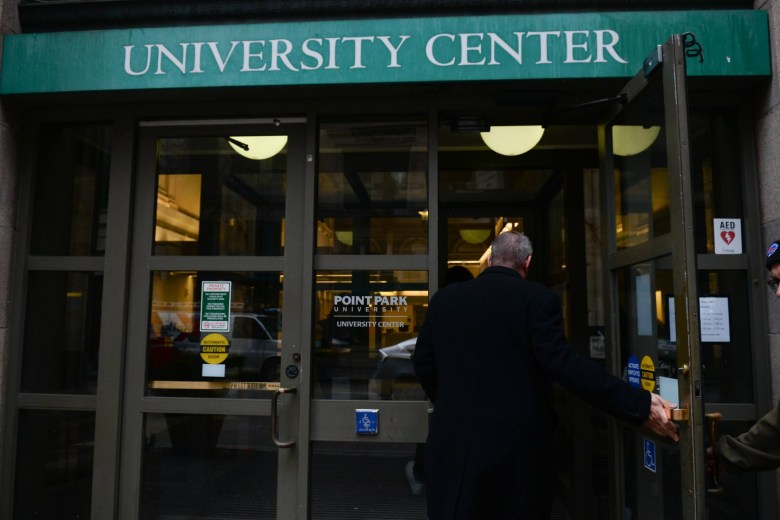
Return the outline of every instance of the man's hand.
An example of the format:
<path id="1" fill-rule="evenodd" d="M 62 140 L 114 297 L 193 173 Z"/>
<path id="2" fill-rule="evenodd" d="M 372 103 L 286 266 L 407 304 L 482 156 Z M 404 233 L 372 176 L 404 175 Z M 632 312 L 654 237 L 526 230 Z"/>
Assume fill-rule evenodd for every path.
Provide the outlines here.
<path id="1" fill-rule="evenodd" d="M 672 404 L 666 401 L 656 394 L 651 393 L 650 411 L 647 420 L 642 426 L 650 430 L 663 437 L 668 437 L 676 442 L 680 439 L 677 433 L 677 427 L 669 418 L 671 409 L 676 408 L 677 404 Z"/>

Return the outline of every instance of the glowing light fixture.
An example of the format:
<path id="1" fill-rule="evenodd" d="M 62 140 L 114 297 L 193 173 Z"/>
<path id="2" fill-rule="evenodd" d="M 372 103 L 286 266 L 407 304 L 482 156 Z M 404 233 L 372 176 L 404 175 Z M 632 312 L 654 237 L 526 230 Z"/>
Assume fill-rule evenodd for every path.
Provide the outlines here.
<path id="1" fill-rule="evenodd" d="M 613 154 L 621 156 L 633 156 L 645 151 L 655 142 L 660 132 L 660 126 L 642 127 L 644 126 L 627 126 L 617 125 L 612 127 L 613 149 Z"/>
<path id="2" fill-rule="evenodd" d="M 343 244 L 349 246 L 353 245 L 353 231 L 335 231 L 335 235 L 338 241 Z"/>
<path id="3" fill-rule="evenodd" d="M 229 144 L 236 152 L 245 157 L 254 160 L 260 160 L 267 159 L 276 155 L 284 148 L 288 140 L 287 135 L 275 135 L 273 136 L 232 136 L 228 138 Z"/>
<path id="4" fill-rule="evenodd" d="M 491 126 L 489 132 L 480 132 L 481 136 L 486 145 L 492 150 L 502 155 L 511 156 L 516 156 L 527 152 L 535 147 L 541 139 L 544 133 L 544 128 L 541 126 Z"/>
<path id="5" fill-rule="evenodd" d="M 472 244 L 480 244 L 489 238 L 491 231 L 490 229 L 460 229 L 459 232 L 460 237 L 466 242 Z"/>

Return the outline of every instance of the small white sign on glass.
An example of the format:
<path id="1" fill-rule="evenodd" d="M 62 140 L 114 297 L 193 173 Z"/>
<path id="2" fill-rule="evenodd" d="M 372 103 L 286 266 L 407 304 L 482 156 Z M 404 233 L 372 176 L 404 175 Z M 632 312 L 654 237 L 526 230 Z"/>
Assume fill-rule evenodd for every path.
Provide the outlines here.
<path id="1" fill-rule="evenodd" d="M 649 273 L 636 276 L 635 281 L 636 313 L 636 332 L 638 336 L 653 336 L 652 292 L 651 289 L 651 277 Z"/>
<path id="2" fill-rule="evenodd" d="M 742 254 L 742 242 L 741 219 L 725 219 L 715 218 L 713 227 L 714 231 L 714 250 L 715 254 Z"/>
<path id="3" fill-rule="evenodd" d="M 729 298 L 724 296 L 708 296 L 699 298 L 700 332 L 701 343 L 721 343 L 730 342 Z M 675 306 L 673 296 L 668 298 L 670 336 L 669 341 L 673 343 L 676 342 Z"/>
<path id="4" fill-rule="evenodd" d="M 701 341 L 715 343 L 730 342 L 729 302 L 727 297 L 700 297 L 699 301 L 701 332 Z"/>

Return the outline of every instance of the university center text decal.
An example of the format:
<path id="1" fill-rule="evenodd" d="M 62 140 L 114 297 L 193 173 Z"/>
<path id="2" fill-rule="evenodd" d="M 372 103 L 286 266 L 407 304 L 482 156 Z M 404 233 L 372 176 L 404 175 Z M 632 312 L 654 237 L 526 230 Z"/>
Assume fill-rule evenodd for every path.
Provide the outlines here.
<path id="1" fill-rule="evenodd" d="M 407 298 L 403 296 L 343 296 L 334 296 L 333 317 L 336 327 L 341 328 L 394 328 L 407 326 L 406 315 L 408 309 Z"/>

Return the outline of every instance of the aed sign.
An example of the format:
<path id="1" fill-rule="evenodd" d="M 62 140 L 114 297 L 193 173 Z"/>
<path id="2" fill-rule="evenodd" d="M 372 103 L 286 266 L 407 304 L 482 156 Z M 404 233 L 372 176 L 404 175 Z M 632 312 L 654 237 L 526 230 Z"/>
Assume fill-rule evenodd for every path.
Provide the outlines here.
<path id="1" fill-rule="evenodd" d="M 715 218 L 713 227 L 714 231 L 715 254 L 742 254 L 742 242 L 741 219 L 723 219 Z"/>
<path id="2" fill-rule="evenodd" d="M 210 331 L 229 332 L 230 316 L 231 290 L 231 282 L 224 282 L 202 281 L 201 300 L 200 323 L 200 331 Z"/>
<path id="3" fill-rule="evenodd" d="M 650 356 L 644 356 L 641 361 L 640 367 L 641 375 L 641 387 L 652 393 L 656 386 L 654 362 Z"/>

